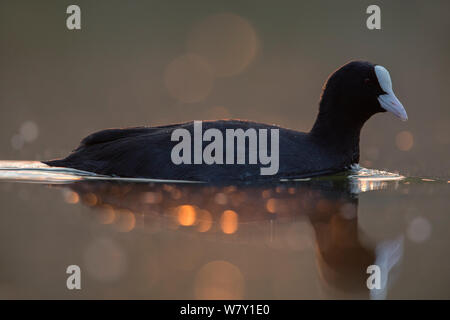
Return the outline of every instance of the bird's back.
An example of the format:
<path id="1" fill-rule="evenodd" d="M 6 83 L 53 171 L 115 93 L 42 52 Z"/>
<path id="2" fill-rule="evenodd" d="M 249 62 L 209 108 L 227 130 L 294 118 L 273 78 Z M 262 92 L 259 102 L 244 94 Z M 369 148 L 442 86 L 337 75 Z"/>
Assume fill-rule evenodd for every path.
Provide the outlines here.
<path id="1" fill-rule="evenodd" d="M 67 167 L 113 176 L 206 181 L 255 181 L 302 177 L 334 172 L 344 169 L 345 164 L 343 160 L 330 155 L 326 147 L 316 144 L 308 134 L 271 125 L 254 122 L 235 120 L 201 121 L 201 134 L 210 129 L 219 130 L 223 138 L 223 164 L 194 163 L 194 159 L 189 163 L 174 164 L 172 157 L 172 150 L 180 141 L 172 141 L 172 135 L 175 129 L 183 129 L 190 133 L 190 140 L 191 156 L 194 152 L 194 140 L 199 138 L 192 122 L 155 127 L 142 127 L 119 129 L 108 129 L 94 133 L 84 138 L 77 149 L 64 159 L 44 162 L 50 165 Z M 227 129 L 237 130 L 241 129 L 245 132 L 250 129 L 254 130 L 259 138 L 258 133 L 265 129 L 267 133 L 268 149 L 266 155 L 270 155 L 273 149 L 271 138 L 271 130 L 278 130 L 278 169 L 275 174 L 267 175 L 261 175 L 261 168 L 268 167 L 259 161 L 253 164 L 249 164 L 249 139 L 245 140 L 246 151 L 244 164 L 237 164 L 237 157 L 233 154 L 234 164 L 226 163 Z M 210 142 L 202 139 L 200 143 L 202 152 Z M 238 151 L 235 145 L 233 152 Z"/>

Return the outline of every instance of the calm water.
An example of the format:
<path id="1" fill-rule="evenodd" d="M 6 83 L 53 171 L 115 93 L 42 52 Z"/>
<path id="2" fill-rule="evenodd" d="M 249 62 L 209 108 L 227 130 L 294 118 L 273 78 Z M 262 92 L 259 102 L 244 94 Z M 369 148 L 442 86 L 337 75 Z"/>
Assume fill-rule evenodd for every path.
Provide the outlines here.
<path id="1" fill-rule="evenodd" d="M 450 262 L 449 205 L 450 185 L 447 180 L 405 177 L 390 173 L 360 168 L 345 174 L 266 185 L 218 186 L 189 182 L 112 179 L 74 170 L 51 169 L 37 162 L 4 162 L 0 163 L 1 214 L 0 219 L 0 298 L 127 298 L 178 299 L 242 298 L 249 299 L 360 298 L 364 299 L 427 298 L 450 298 Z M 82 289 L 70 291 L 66 288 L 66 267 L 74 264 L 80 266 L 82 274 Z M 370 291 L 366 285 L 368 265 L 379 265 L 382 289 Z"/>

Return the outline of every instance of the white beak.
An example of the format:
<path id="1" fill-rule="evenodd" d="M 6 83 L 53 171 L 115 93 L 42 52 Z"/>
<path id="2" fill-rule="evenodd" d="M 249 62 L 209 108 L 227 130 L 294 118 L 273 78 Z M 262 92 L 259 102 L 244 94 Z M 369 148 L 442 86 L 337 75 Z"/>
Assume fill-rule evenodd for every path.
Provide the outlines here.
<path id="1" fill-rule="evenodd" d="M 389 93 L 378 96 L 378 100 L 382 108 L 392 113 L 403 121 L 409 120 L 406 111 L 401 103 L 392 91 Z"/>
<path id="2" fill-rule="evenodd" d="M 388 71 L 384 67 L 377 65 L 375 68 L 375 72 L 379 82 L 380 86 L 386 93 L 378 96 L 378 100 L 382 108 L 392 113 L 399 118 L 405 122 L 408 118 L 406 111 L 401 103 L 395 95 L 392 89 L 392 84 L 390 76 Z"/>

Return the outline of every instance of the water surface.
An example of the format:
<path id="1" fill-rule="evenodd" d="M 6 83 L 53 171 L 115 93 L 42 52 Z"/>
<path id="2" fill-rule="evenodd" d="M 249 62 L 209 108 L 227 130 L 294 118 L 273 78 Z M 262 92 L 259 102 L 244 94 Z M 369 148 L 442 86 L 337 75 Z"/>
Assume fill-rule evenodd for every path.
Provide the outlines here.
<path id="1" fill-rule="evenodd" d="M 337 175 L 259 185 L 212 185 L 190 181 L 172 181 L 112 178 L 70 169 L 50 168 L 38 162 L 1 161 L 0 166 L 0 183 L 2 210 L 0 218 L 0 298 L 121 298 L 184 299 L 239 298 L 252 299 L 305 299 L 356 298 L 368 299 L 401 298 L 450 298 L 450 260 L 447 256 L 450 248 L 448 201 L 450 183 L 445 180 L 411 177 L 381 171 L 359 168 Z M 70 291 L 66 287 L 66 267 L 73 264 L 80 266 L 82 273 L 82 289 Z M 382 274 L 381 289 L 369 290 L 366 284 L 370 264 L 379 266 Z"/>

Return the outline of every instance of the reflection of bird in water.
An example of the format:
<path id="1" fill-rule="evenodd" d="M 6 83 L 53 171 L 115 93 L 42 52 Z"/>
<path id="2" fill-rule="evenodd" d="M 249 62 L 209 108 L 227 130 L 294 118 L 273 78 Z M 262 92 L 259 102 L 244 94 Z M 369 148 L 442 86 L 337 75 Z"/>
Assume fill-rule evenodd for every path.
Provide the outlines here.
<path id="1" fill-rule="evenodd" d="M 92 182 L 79 182 L 70 185 L 71 192 L 75 192 L 83 203 L 95 209 L 103 223 L 116 223 L 121 231 L 129 231 L 136 227 L 154 232 L 159 230 L 179 228 L 193 234 L 202 234 L 201 239 L 232 241 L 236 243 L 245 242 L 260 246 L 261 237 L 254 237 L 255 231 L 264 234 L 273 241 L 282 243 L 287 236 L 301 241 L 315 243 L 316 261 L 321 278 L 326 284 L 340 292 L 362 294 L 369 297 L 366 281 L 369 276 L 366 272 L 368 266 L 373 265 L 377 259 L 375 245 L 367 241 L 361 241 L 362 234 L 357 222 L 358 200 L 356 195 L 350 192 L 352 187 L 347 179 L 333 181 L 314 180 L 274 185 L 257 185 L 241 187 L 208 185 L 144 184 Z M 296 222 L 307 223 L 313 232 L 308 233 L 308 228 L 302 228 L 308 237 L 276 232 Z"/>

